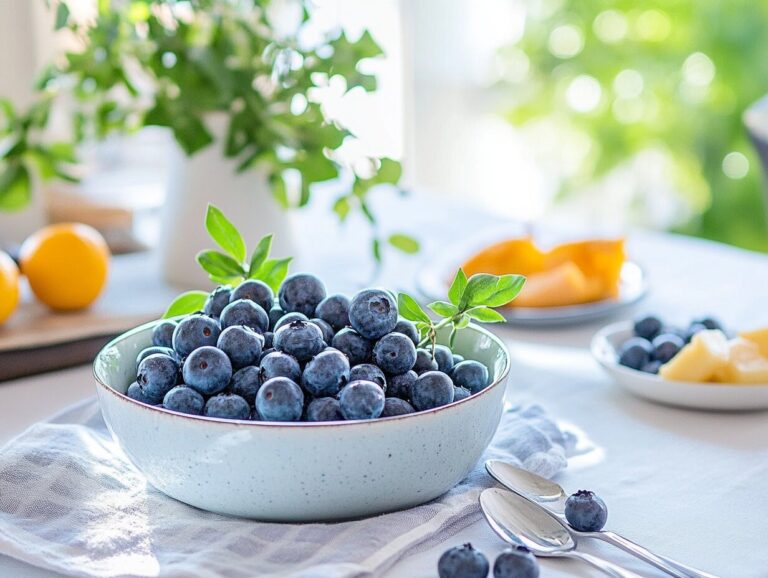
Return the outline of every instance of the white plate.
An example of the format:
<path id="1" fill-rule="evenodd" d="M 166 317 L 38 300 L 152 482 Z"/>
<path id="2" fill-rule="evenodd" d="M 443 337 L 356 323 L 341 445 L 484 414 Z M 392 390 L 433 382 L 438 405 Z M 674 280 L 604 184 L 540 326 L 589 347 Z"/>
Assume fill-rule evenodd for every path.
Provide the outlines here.
<path id="1" fill-rule="evenodd" d="M 640 397 L 664 404 L 697 409 L 734 411 L 768 409 L 768 385 L 750 385 L 682 382 L 665 380 L 658 376 L 629 368 L 618 364 L 616 351 L 625 340 L 633 336 L 632 323 L 622 322 L 603 327 L 593 338 L 591 348 L 594 357 L 619 386 Z"/>
<path id="2" fill-rule="evenodd" d="M 643 298 L 648 290 L 647 279 L 641 267 L 634 262 L 625 262 L 621 272 L 619 298 L 569 306 L 533 308 L 525 307 L 498 308 L 509 324 L 525 326 L 559 326 L 579 323 L 608 316 L 628 308 Z M 446 299 L 447 291 L 459 265 L 452 259 L 439 257 L 430 261 L 419 273 L 416 280 L 419 291 L 430 301 Z M 455 255 L 450 251 L 446 251 L 444 255 Z"/>

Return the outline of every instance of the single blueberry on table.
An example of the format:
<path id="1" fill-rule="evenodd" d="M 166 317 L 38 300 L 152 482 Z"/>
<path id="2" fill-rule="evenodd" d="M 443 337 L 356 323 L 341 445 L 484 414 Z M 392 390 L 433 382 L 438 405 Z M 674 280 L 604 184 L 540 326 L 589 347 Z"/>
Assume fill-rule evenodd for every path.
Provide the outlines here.
<path id="1" fill-rule="evenodd" d="M 343 353 L 334 349 L 328 349 L 314 356 L 307 364 L 302 375 L 301 383 L 305 390 L 316 397 L 325 397 L 336 396 L 340 389 L 350 380 L 350 368 L 348 359 Z"/>
<path id="2" fill-rule="evenodd" d="M 401 374 L 411 370 L 416 362 L 416 349 L 411 339 L 402 333 L 392 332 L 380 338 L 374 347 L 373 352 L 373 357 L 376 364 L 385 372 L 391 374 Z"/>
<path id="3" fill-rule="evenodd" d="M 273 351 L 262 358 L 260 366 L 260 376 L 262 384 L 271 379 L 277 377 L 284 377 L 298 383 L 301 379 L 302 369 L 297 359 L 290 355 L 279 351 Z"/>
<path id="4" fill-rule="evenodd" d="M 252 406 L 255 402 L 255 398 L 261 383 L 260 372 L 260 368 L 255 366 L 248 366 L 236 371 L 233 375 L 228 387 L 229 391 L 245 399 Z"/>
<path id="5" fill-rule="evenodd" d="M 438 564 L 438 572 L 439 578 L 486 578 L 489 571 L 489 563 L 486 557 L 479 551 L 473 548 L 471 544 L 467 543 L 460 547 L 454 547 L 444 552 L 439 559 Z"/>
<path id="6" fill-rule="evenodd" d="M 416 347 L 418 344 L 420 339 L 418 331 L 414 323 L 408 320 L 404 319 L 399 319 L 396 324 L 392 331 L 406 335 L 414 344 Z"/>
<path id="7" fill-rule="evenodd" d="M 220 316 L 224 308 L 230 302 L 230 298 L 232 291 L 230 287 L 224 286 L 219 286 L 212 291 L 206 299 L 203 309 L 203 312 L 207 315 L 216 317 Z"/>
<path id="8" fill-rule="evenodd" d="M 416 360 L 413 369 L 417 374 L 420 374 L 429 371 L 438 371 L 438 365 L 436 361 L 433 357 L 432 352 L 426 349 L 421 348 L 416 350 Z"/>
<path id="9" fill-rule="evenodd" d="M 205 404 L 203 415 L 210 417 L 229 419 L 245 420 L 249 418 L 251 412 L 249 404 L 244 398 L 236 394 L 230 393 L 220 393 L 209 398 Z"/>
<path id="10" fill-rule="evenodd" d="M 388 376 L 386 394 L 389 397 L 394 397 L 409 400 L 411 399 L 411 389 L 418 377 L 418 374 L 412 370 L 405 373 L 397 375 L 392 375 Z"/>
<path id="11" fill-rule="evenodd" d="M 350 302 L 349 316 L 350 324 L 358 333 L 369 339 L 378 339 L 391 332 L 396 326 L 398 319 L 397 305 L 392 295 L 387 291 L 376 289 L 366 289 L 357 293 Z"/>
<path id="12" fill-rule="evenodd" d="M 387 389 L 387 380 L 383 371 L 376 365 L 368 363 L 362 363 L 351 368 L 349 381 L 355 381 L 362 380 L 371 381 L 378 384 L 386 393 Z"/>
<path id="13" fill-rule="evenodd" d="M 136 381 L 141 388 L 146 398 L 160 400 L 173 387 L 179 383 L 179 364 L 175 359 L 163 354 L 154 354 L 145 358 L 139 365 Z"/>
<path id="14" fill-rule="evenodd" d="M 347 356 L 352 366 L 366 363 L 370 360 L 373 346 L 371 341 L 361 335 L 352 328 L 348 327 L 339 331 L 334 337 L 330 345 L 339 350 Z"/>
<path id="15" fill-rule="evenodd" d="M 444 345 L 435 345 L 434 358 L 438 365 L 438 370 L 448 374 L 454 366 L 453 355 L 450 349 Z"/>
<path id="16" fill-rule="evenodd" d="M 521 545 L 516 545 L 501 552 L 495 561 L 493 568 L 493 574 L 494 578 L 538 578 L 540 573 L 539 564 L 535 557 L 528 549 Z"/>
<path id="17" fill-rule="evenodd" d="M 278 305 L 274 305 L 268 312 L 269 322 L 269 330 L 274 331 L 275 325 L 281 317 L 285 316 L 285 312 Z"/>
<path id="18" fill-rule="evenodd" d="M 269 318 L 265 310 L 255 302 L 248 299 L 240 299 L 232 302 L 223 309 L 220 319 L 222 329 L 232 326 L 247 326 L 259 333 L 267 332 L 269 325 Z"/>
<path id="19" fill-rule="evenodd" d="M 178 412 L 194 415 L 201 415 L 205 405 L 205 401 L 202 395 L 192 388 L 185 385 L 180 385 L 171 389 L 165 396 L 163 400 L 163 406 L 167 409 Z"/>
<path id="20" fill-rule="evenodd" d="M 639 337 L 633 337 L 624 342 L 619 349 L 618 354 L 618 360 L 619 364 L 638 370 L 642 369 L 652 358 L 653 350 L 652 344 L 646 339 Z"/>
<path id="21" fill-rule="evenodd" d="M 666 333 L 668 334 L 659 334 L 652 342 L 653 350 L 652 356 L 654 360 L 660 361 L 663 364 L 671 360 L 685 345 L 684 340 L 678 335 Z"/>
<path id="22" fill-rule="evenodd" d="M 229 383 L 232 377 L 232 365 L 226 354 L 218 348 L 210 346 L 205 346 L 195 350 L 186 358 L 182 371 L 184 383 L 195 389 L 202 394 L 209 396 L 223 391 Z"/>
<path id="23" fill-rule="evenodd" d="M 162 402 L 162 397 L 153 397 L 148 395 L 137 382 L 133 382 L 127 389 L 126 394 L 129 398 L 136 400 L 149 405 L 157 405 Z"/>
<path id="24" fill-rule="evenodd" d="M 278 350 L 293 356 L 300 362 L 306 362 L 323 350 L 326 346 L 320 328 L 312 323 L 298 320 L 290 323 L 279 328 L 275 334 L 274 339 L 274 347 Z"/>
<path id="25" fill-rule="evenodd" d="M 345 419 L 350 420 L 362 420 L 375 419 L 381 416 L 385 402 L 385 396 L 381 387 L 377 384 L 373 382 L 362 380 L 350 382 L 347 386 L 343 388 L 339 396 L 340 407 Z"/>
<path id="26" fill-rule="evenodd" d="M 172 346 L 173 333 L 177 325 L 177 321 L 165 320 L 155 326 L 152 333 L 152 344 L 155 346 L 171 348 Z"/>
<path id="27" fill-rule="evenodd" d="M 474 360 L 467 360 L 460 363 L 454 367 L 451 373 L 451 377 L 455 385 L 468 389 L 472 394 L 477 393 L 482 390 L 488 385 L 489 379 L 489 373 L 487 367 L 479 362 Z"/>
<path id="28" fill-rule="evenodd" d="M 217 342 L 217 347 L 223 351 L 229 358 L 234 370 L 253 365 L 258 365 L 262 353 L 264 342 L 264 338 L 249 327 L 245 326 L 230 326 L 222 331 Z"/>
<path id="29" fill-rule="evenodd" d="M 266 421 L 297 421 L 301 419 L 304 407 L 304 396 L 300 387 L 293 381 L 284 377 L 275 377 L 265 382 L 260 389 L 256 397 L 256 409 L 261 420 Z"/>
<path id="30" fill-rule="evenodd" d="M 204 346 L 215 346 L 221 331 L 220 325 L 217 320 L 206 315 L 198 314 L 193 314 L 180 321 L 174 331 L 172 340 L 173 348 L 182 358 L 188 355 L 197 348 Z"/>
<path id="31" fill-rule="evenodd" d="M 708 330 L 718 330 L 725 331 L 723 325 L 717 320 L 711 317 L 707 317 L 699 319 L 693 321 L 692 324 L 699 324 L 704 326 Z"/>
<path id="32" fill-rule="evenodd" d="M 288 276 L 283 282 L 278 293 L 279 303 L 282 309 L 287 312 L 299 312 L 310 318 L 315 315 L 315 311 L 320 302 L 326 297 L 326 290 L 324 284 L 315 276 L 311 274 L 302 273 L 299 273 Z"/>
<path id="33" fill-rule="evenodd" d="M 651 341 L 661 332 L 663 326 L 662 322 L 658 317 L 651 315 L 646 315 L 635 320 L 634 325 L 634 332 L 635 336 Z"/>
<path id="34" fill-rule="evenodd" d="M 341 411 L 339 401 L 331 397 L 321 397 L 312 400 L 309 404 L 306 414 L 307 421 L 317 422 L 322 421 L 340 421 L 345 419 Z"/>
<path id="35" fill-rule="evenodd" d="M 146 358 L 151 355 L 156 354 L 161 354 L 170 357 L 178 362 L 180 361 L 177 354 L 173 349 L 165 347 L 155 346 L 151 346 L 141 351 L 137 357 L 136 364 L 137 368 L 140 363 Z"/>
<path id="36" fill-rule="evenodd" d="M 314 315 L 328 323 L 332 327 L 334 331 L 338 331 L 349 325 L 349 308 L 350 302 L 347 296 L 339 294 L 335 294 L 325 297 L 317 306 Z"/>
<path id="37" fill-rule="evenodd" d="M 274 294 L 271 288 L 261 280 L 251 279 L 244 281 L 233 290 L 231 294 L 230 303 L 242 299 L 247 299 L 257 303 L 260 307 L 266 311 L 270 311 L 274 304 Z"/>
<path id="38" fill-rule="evenodd" d="M 662 364 L 659 360 L 653 360 L 644 365 L 641 369 L 643 372 L 651 374 L 658 374 L 660 368 Z"/>
<path id="39" fill-rule="evenodd" d="M 565 515 L 568 522 L 574 529 L 586 532 L 596 532 L 602 529 L 605 525 L 608 514 L 607 507 L 602 499 L 591 491 L 585 490 L 580 490 L 573 494 L 566 500 L 565 511 Z"/>
<path id="40" fill-rule="evenodd" d="M 384 407 L 380 417 L 389 417 L 409 414 L 415 412 L 415 410 L 411 404 L 404 400 L 396 397 L 386 397 Z"/>
<path id="41" fill-rule="evenodd" d="M 313 318 L 309 321 L 316 325 L 320 328 L 323 335 L 323 339 L 326 344 L 330 344 L 332 341 L 334 335 L 334 331 L 330 325 L 325 321 L 319 318 Z"/>
<path id="42" fill-rule="evenodd" d="M 443 373 L 438 371 L 429 371 L 420 375 L 411 388 L 411 403 L 417 411 L 422 411 L 446 405 L 454 401 L 454 385 L 450 377 Z"/>
<path id="43" fill-rule="evenodd" d="M 302 313 L 294 312 L 283 314 L 283 316 L 275 323 L 273 330 L 275 333 L 283 326 L 290 324 L 291 322 L 299 320 L 304 321 L 309 321 L 308 317 Z"/>
<path id="44" fill-rule="evenodd" d="M 463 387 L 454 386 L 454 401 L 459 401 L 467 398 L 472 394 L 469 390 Z"/>

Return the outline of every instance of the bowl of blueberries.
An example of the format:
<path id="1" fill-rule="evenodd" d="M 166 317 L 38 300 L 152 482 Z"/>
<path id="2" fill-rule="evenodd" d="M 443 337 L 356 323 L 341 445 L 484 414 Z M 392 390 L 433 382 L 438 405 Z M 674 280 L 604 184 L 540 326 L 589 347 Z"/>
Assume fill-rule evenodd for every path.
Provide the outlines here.
<path id="1" fill-rule="evenodd" d="M 493 334 L 473 324 L 455 334 L 450 348 L 448 328 L 437 333 L 435 347 L 423 347 L 415 325 L 399 316 L 395 295 L 384 289 L 365 289 L 350 297 L 329 293 L 315 275 L 300 273 L 287 277 L 275 294 L 265 282 L 250 279 L 233 288 L 222 286 L 210 293 L 201 312 L 143 325 L 116 338 L 99 353 L 93 365 L 98 396 L 106 424 L 125 453 L 154 487 L 173 498 L 208 511 L 272 521 L 325 521 L 356 518 L 410 507 L 430 501 L 449 490 L 470 472 L 493 437 L 501 416 L 510 358 L 505 345 Z"/>

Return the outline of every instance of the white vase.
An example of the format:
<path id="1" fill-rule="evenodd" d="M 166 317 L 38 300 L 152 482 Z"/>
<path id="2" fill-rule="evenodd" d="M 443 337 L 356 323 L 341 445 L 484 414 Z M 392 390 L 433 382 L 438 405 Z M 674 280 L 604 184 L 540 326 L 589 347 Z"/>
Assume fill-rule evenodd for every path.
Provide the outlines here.
<path id="1" fill-rule="evenodd" d="M 221 148 L 221 136 L 225 132 L 226 118 L 212 117 L 205 123 L 217 138 L 216 142 L 191 157 L 186 156 L 178 147 L 173 155 L 166 200 L 163 210 L 160 244 L 161 265 L 165 281 L 187 288 L 211 289 L 212 283 L 194 259 L 200 250 L 218 248 L 205 229 L 205 214 L 209 203 L 216 204 L 243 234 L 249 253 L 263 236 L 273 232 L 272 257 L 294 256 L 296 247 L 291 214 L 279 205 L 272 195 L 266 174 L 258 169 L 237 173 L 235 161 L 224 157 Z"/>

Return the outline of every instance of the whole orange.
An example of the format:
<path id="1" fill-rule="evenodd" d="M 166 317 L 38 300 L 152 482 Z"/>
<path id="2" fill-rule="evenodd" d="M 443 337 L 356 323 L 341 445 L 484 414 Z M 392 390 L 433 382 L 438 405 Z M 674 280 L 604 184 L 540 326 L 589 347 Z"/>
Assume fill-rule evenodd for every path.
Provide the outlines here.
<path id="1" fill-rule="evenodd" d="M 90 226 L 74 223 L 52 225 L 44 228 L 29 237 L 23 244 L 20 251 L 21 271 L 27 278 L 33 292 L 38 299 L 55 310 L 75 310 L 85 308 L 96 300 L 105 286 L 109 265 L 110 254 L 106 242 L 99 232 Z"/>
<path id="2" fill-rule="evenodd" d="M 7 253 L 0 251 L 0 325 L 14 312 L 19 300 L 19 270 L 15 263 Z"/>

